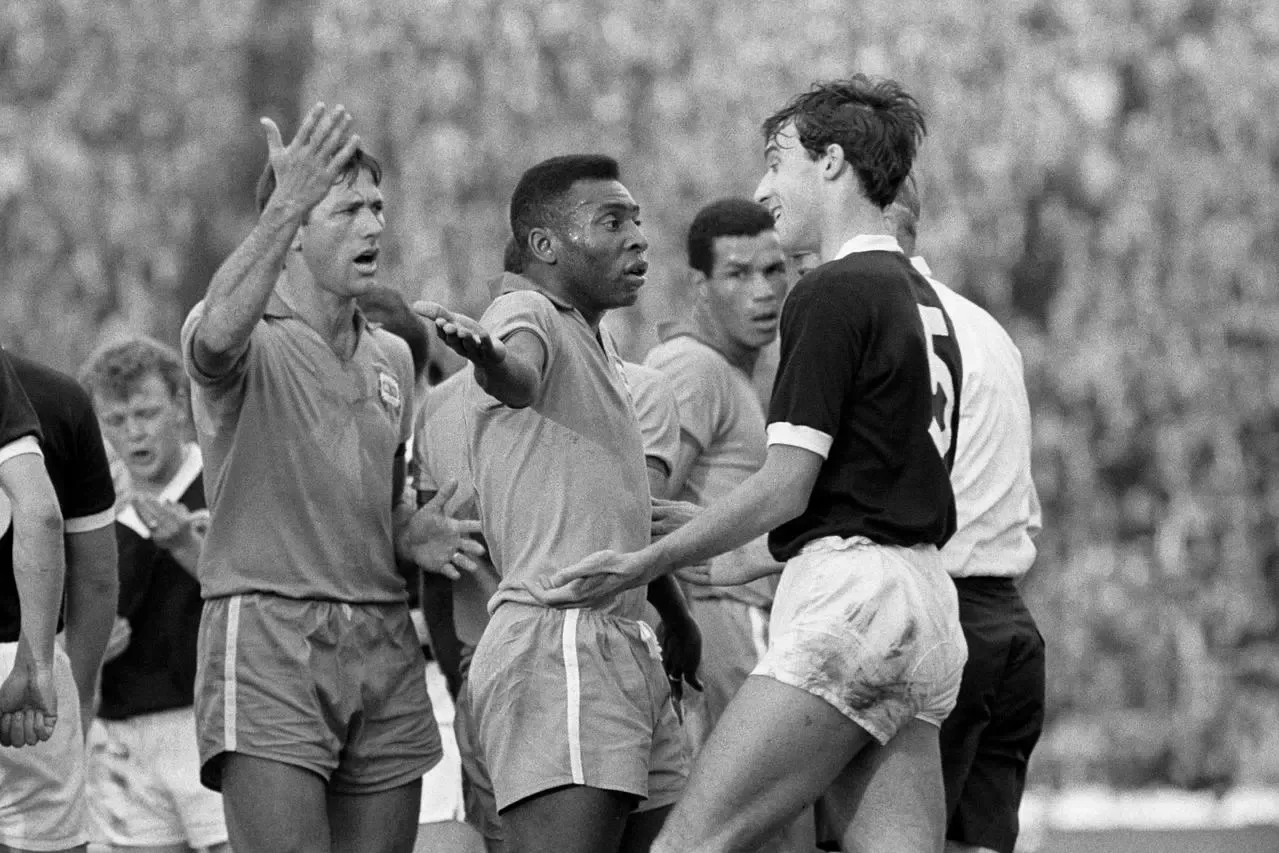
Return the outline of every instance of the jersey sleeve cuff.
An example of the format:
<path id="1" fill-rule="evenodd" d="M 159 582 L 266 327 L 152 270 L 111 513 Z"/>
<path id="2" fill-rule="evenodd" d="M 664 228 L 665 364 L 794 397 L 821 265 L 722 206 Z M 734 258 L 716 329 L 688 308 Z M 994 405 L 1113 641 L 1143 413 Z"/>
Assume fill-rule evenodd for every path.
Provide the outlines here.
<path id="1" fill-rule="evenodd" d="M 111 526 L 115 520 L 115 512 L 113 507 L 106 510 L 87 516 L 65 519 L 64 524 L 64 529 L 67 534 L 85 533 Z"/>
<path id="2" fill-rule="evenodd" d="M 20 455 L 32 454 L 37 456 L 44 457 L 39 442 L 34 435 L 25 435 L 7 444 L 0 448 L 0 464 Z"/>
<path id="3" fill-rule="evenodd" d="M 769 446 L 778 444 L 798 447 L 813 452 L 826 460 L 833 442 L 833 437 L 821 431 L 808 427 L 782 422 L 776 422 L 768 425 L 767 430 L 767 442 Z"/>

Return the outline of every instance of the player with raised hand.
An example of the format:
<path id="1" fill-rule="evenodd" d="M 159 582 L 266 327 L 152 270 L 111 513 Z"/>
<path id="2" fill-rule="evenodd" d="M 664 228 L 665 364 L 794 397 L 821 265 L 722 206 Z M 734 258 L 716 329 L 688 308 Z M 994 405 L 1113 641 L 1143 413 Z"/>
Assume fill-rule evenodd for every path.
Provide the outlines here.
<path id="1" fill-rule="evenodd" d="M 616 347 L 600 321 L 607 311 L 633 304 L 645 280 L 647 242 L 639 224 L 639 207 L 621 181 L 616 161 L 599 155 L 572 155 L 544 161 L 524 172 L 511 198 L 512 233 L 524 255 L 523 273 L 494 300 L 479 323 L 431 302 L 414 307 L 436 327 L 442 340 L 475 365 L 466 389 L 468 464 L 490 554 L 503 580 L 489 606 L 492 615 L 472 659 L 467 686 L 507 845 L 524 853 L 557 853 L 646 850 L 683 785 L 686 758 L 656 637 L 642 618 L 646 610 L 644 589 L 601 598 L 588 608 L 562 611 L 542 607 L 527 590 L 528 581 L 604 547 L 634 550 L 650 541 L 653 513 L 642 438 Z"/>
<path id="2" fill-rule="evenodd" d="M 945 817 L 937 730 L 954 705 L 966 652 L 953 587 L 937 551 L 955 531 L 955 506 L 947 468 L 953 456 L 961 365 L 951 326 L 933 289 L 912 269 L 882 217 L 911 168 L 925 126 L 919 106 L 898 84 L 860 76 L 815 85 L 764 122 L 766 172 L 755 195 L 773 216 L 784 250 L 793 253 L 817 247 L 824 262 L 795 286 L 782 312 L 780 362 L 769 410 L 768 453 L 761 469 L 687 525 L 638 553 L 597 554 L 532 586 L 539 600 L 567 607 L 581 605 L 739 546 L 769 530 L 773 557 L 786 562 L 771 614 L 769 650 L 733 700 L 696 762 L 688 788 L 653 848 L 664 852 L 747 850 L 824 793 L 846 849 L 935 852 L 942 844 Z"/>
<path id="3" fill-rule="evenodd" d="M 273 121 L 264 118 L 269 160 L 258 186 L 259 222 L 226 260 L 184 325 L 182 341 L 198 436 L 204 457 L 211 519 L 199 565 L 204 600 L 195 698 L 203 782 L 223 794 L 231 847 L 237 851 L 320 850 L 409 851 L 416 835 L 421 779 L 441 755 L 397 554 L 435 561 L 479 547 L 471 538 L 478 525 L 449 518 L 435 504 L 418 509 L 403 503 L 406 443 L 412 427 L 413 364 L 405 341 L 366 322 L 355 299 L 376 286 L 384 218 L 380 164 L 361 148 L 345 108 L 315 105 L 287 146 Z"/>

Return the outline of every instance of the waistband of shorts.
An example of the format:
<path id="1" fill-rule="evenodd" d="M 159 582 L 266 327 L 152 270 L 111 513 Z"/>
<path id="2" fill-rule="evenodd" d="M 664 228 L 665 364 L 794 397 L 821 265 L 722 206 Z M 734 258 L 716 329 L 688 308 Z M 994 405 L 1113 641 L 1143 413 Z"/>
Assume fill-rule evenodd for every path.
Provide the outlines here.
<path id="1" fill-rule="evenodd" d="M 305 605 L 320 605 L 384 611 L 391 610 L 403 610 L 407 615 L 409 611 L 407 598 L 397 601 L 352 601 L 330 598 L 300 598 L 280 595 L 275 593 L 262 591 L 253 591 L 204 598 L 204 605 L 225 605 L 238 598 L 242 601 L 258 601 Z"/>
<path id="2" fill-rule="evenodd" d="M 995 597 L 1008 598 L 1020 598 L 1020 592 L 1017 583 L 1018 578 L 995 576 L 964 576 L 952 578 L 958 591 Z"/>

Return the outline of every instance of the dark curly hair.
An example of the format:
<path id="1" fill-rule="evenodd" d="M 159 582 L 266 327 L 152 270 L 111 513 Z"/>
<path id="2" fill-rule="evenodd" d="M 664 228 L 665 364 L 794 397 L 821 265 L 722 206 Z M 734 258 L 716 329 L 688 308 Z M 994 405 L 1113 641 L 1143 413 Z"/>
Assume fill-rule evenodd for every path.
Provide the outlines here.
<path id="1" fill-rule="evenodd" d="M 858 74 L 846 79 L 818 82 L 764 121 L 762 128 L 766 142 L 774 140 L 787 123 L 793 123 L 798 139 L 814 160 L 832 144 L 840 144 L 845 158 L 853 168 L 867 198 L 881 209 L 891 204 L 912 167 L 918 146 L 927 132 L 923 113 L 916 100 L 895 81 Z"/>

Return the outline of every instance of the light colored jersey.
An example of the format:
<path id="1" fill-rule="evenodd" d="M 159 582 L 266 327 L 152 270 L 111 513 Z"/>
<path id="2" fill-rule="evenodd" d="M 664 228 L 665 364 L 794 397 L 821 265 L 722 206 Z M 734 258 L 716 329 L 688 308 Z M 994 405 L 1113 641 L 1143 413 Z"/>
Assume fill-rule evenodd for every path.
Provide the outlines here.
<path id="1" fill-rule="evenodd" d="M 436 492 L 451 480 L 458 482 L 454 500 L 458 507 L 457 517 L 468 519 L 478 518 L 474 484 L 468 460 L 465 410 L 468 386 L 475 383 L 469 365 L 427 392 L 415 432 L 414 452 L 418 473 L 417 489 L 421 492 Z M 477 558 L 478 569 L 474 572 L 461 572 L 459 579 L 452 582 L 452 607 L 457 638 L 473 650 L 488 622 L 487 606 L 501 579 L 489 559 Z"/>
<path id="2" fill-rule="evenodd" d="M 644 364 L 661 371 L 675 394 L 681 431 L 701 448 L 676 498 L 707 507 L 722 499 L 763 466 L 767 453 L 766 420 L 750 377 L 727 361 L 718 351 L 679 328 L 662 328 L 663 341 L 650 351 Z M 771 605 L 777 578 L 773 576 L 760 578 L 746 585 L 718 587 L 688 586 L 689 595 L 700 598 L 727 597 L 761 608 Z M 712 563 L 759 564 L 780 567 L 768 553 L 765 536 L 756 541 L 716 557 Z"/>
<path id="3" fill-rule="evenodd" d="M 1040 507 L 1031 474 L 1031 417 L 1020 352 L 1002 326 L 988 312 L 934 279 L 926 263 L 918 257 L 911 262 L 928 279 L 953 323 L 962 356 L 963 375 L 956 455 L 951 474 L 957 513 L 957 531 L 942 550 L 943 565 L 951 576 L 1021 577 L 1029 570 L 1037 553 L 1032 539 L 1041 526 Z"/>
<path id="4" fill-rule="evenodd" d="M 646 459 L 656 461 L 665 467 L 667 477 L 675 469 L 680 448 L 680 426 L 677 403 L 668 382 L 662 373 L 644 365 L 631 362 L 623 362 L 624 376 L 630 389 L 640 430 Z"/>
<path id="5" fill-rule="evenodd" d="M 607 330 L 594 331 L 576 309 L 541 290 L 510 290 L 497 298 L 483 316 L 482 324 L 501 340 L 523 330 L 535 336 L 545 351 L 544 367 L 532 404 L 521 410 L 505 406 L 475 385 L 468 388 L 469 454 L 484 533 L 503 584 L 491 607 L 509 600 L 535 603 L 523 584 L 605 549 L 632 553 L 650 542 L 651 507 L 642 440 L 618 354 Z M 623 592 L 599 610 L 623 618 L 638 619 L 644 615 L 645 592 L 642 588 Z"/>
<path id="6" fill-rule="evenodd" d="M 289 598 L 372 604 L 405 601 L 406 583 L 396 570 L 392 538 L 393 459 L 412 431 L 413 364 L 406 344 L 394 335 L 367 324 L 357 311 L 358 343 L 350 360 L 342 361 L 321 335 L 304 323 L 278 295 L 273 295 L 264 315 L 253 330 L 247 351 L 223 376 L 208 376 L 195 364 L 192 353 L 194 334 L 204 314 L 204 303 L 196 304 L 183 326 L 182 345 L 186 370 L 191 379 L 194 420 L 205 463 L 205 486 L 212 518 L 198 568 L 204 599 L 258 592 Z"/>

